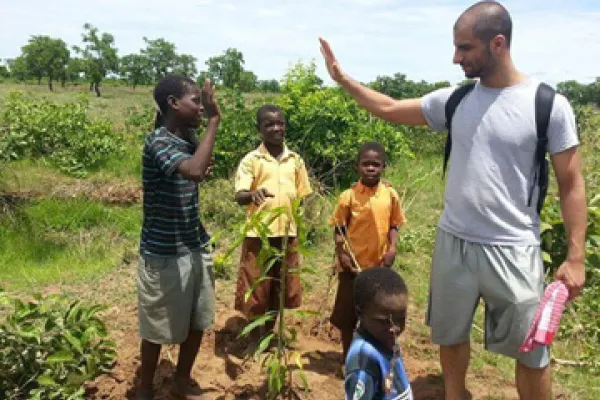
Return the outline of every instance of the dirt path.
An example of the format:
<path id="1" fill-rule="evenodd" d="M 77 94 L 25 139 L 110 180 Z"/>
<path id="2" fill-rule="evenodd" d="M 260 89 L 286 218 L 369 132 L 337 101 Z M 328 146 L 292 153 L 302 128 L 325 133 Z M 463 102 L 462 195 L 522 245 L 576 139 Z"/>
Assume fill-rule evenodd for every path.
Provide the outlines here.
<path id="1" fill-rule="evenodd" d="M 137 332 L 135 277 L 137 262 L 117 268 L 107 275 L 85 286 L 51 287 L 48 292 L 65 292 L 83 299 L 112 305 L 104 314 L 116 344 L 119 356 L 117 363 L 110 375 L 102 376 L 88 386 L 89 399 L 132 399 L 138 379 L 136 374 L 139 366 L 139 340 Z M 217 318 L 214 328 L 207 332 L 193 372 L 194 377 L 212 399 L 265 399 L 266 381 L 257 363 L 243 360 L 240 355 L 240 342 L 236 337 L 244 321 L 232 308 L 233 300 L 233 287 L 230 281 L 217 281 Z M 300 327 L 299 348 L 305 364 L 305 373 L 310 386 L 310 392 L 299 391 L 299 398 L 310 400 L 323 400 L 344 399 L 343 382 L 339 376 L 340 362 L 340 347 L 336 331 L 327 324 L 322 324 L 319 335 L 314 335 L 318 319 L 295 323 Z M 443 386 L 437 359 L 437 349 L 431 345 L 421 325 L 408 328 L 404 336 L 404 359 L 416 399 L 443 399 Z M 513 384 L 503 379 L 499 371 L 492 367 L 485 367 L 469 375 L 469 386 L 474 399 L 516 399 L 516 392 Z M 164 348 L 155 380 L 157 391 L 156 399 L 170 399 L 168 389 L 176 358 L 176 348 L 168 349 Z M 322 302 L 322 297 L 313 295 L 319 291 L 314 287 L 305 300 L 305 308 L 318 307 Z M 422 315 L 416 314 L 409 317 L 413 324 L 421 324 Z"/>

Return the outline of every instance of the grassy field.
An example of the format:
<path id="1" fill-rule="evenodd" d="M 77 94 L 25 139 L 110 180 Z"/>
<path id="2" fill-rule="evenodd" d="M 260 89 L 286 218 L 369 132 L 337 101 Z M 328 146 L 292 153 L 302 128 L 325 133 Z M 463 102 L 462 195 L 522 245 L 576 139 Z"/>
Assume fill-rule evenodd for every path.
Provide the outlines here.
<path id="1" fill-rule="evenodd" d="M 0 218 L 0 284 L 10 292 L 28 294 L 53 286 L 95 281 L 122 264 L 135 260 L 141 221 L 141 206 L 135 193 L 139 193 L 141 136 L 130 131 L 126 136 L 124 155 L 111 158 L 102 168 L 92 172 L 86 179 L 77 179 L 63 175 L 47 165 L 43 160 L 28 160 L 10 163 L 1 170 L 0 181 L 3 190 L 11 195 Z M 433 148 L 439 148 L 439 153 L 415 150 L 415 158 L 398 160 L 387 168 L 384 177 L 393 183 L 403 200 L 408 222 L 400 234 L 396 267 L 406 279 L 411 292 L 412 328 L 422 335 L 428 334 L 422 318 L 426 309 L 429 269 L 436 226 L 442 207 L 444 184 L 441 180 L 441 140 L 434 140 Z M 110 119 L 118 130 L 127 131 L 125 122 L 130 115 L 130 110 L 152 107 L 151 88 L 141 87 L 134 90 L 121 87 L 104 87 L 102 98 L 97 98 L 84 87 L 57 88 L 55 93 L 48 92 L 46 86 L 0 84 L 0 103 L 9 91 L 21 90 L 57 101 L 67 101 L 78 95 L 89 97 L 93 115 Z M 218 234 L 217 254 L 222 253 L 233 240 L 233 226 L 243 220 L 243 210 L 233 202 L 233 188 L 230 180 L 214 179 L 201 185 L 201 213 L 211 232 Z M 307 214 L 313 226 L 312 249 L 305 262 L 326 269 L 332 254 L 330 235 L 326 220 L 340 188 L 333 188 L 308 204 Z M 562 393 L 573 399 L 600 399 L 600 371 L 561 365 L 555 365 L 556 377 Z M 512 379 L 513 363 L 482 350 L 482 316 L 479 312 L 473 335 L 475 341 L 472 368 L 475 373 L 489 374 L 491 366 L 508 381 Z M 554 354 L 558 359 L 578 360 L 584 349 L 577 337 L 557 343 Z M 597 176 L 598 148 L 583 144 L 585 167 L 591 176 Z M 226 287 L 232 287 L 231 277 L 235 276 L 235 264 L 220 265 L 224 276 L 229 276 L 225 283 Z M 326 280 L 324 274 L 309 282 L 316 290 L 322 290 Z M 598 191 L 597 181 L 588 181 L 588 190 Z M 435 358 L 431 353 L 423 357 Z"/>

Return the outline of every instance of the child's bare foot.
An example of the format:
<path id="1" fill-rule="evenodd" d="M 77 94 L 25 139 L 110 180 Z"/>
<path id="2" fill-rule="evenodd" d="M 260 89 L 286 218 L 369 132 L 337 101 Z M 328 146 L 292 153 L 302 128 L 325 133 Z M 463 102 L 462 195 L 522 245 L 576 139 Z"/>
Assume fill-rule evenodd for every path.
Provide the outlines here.
<path id="1" fill-rule="evenodd" d="M 204 392 L 193 379 L 187 378 L 174 377 L 172 389 L 172 394 L 176 399 L 189 400 L 211 400 L 209 396 L 204 395 Z"/>

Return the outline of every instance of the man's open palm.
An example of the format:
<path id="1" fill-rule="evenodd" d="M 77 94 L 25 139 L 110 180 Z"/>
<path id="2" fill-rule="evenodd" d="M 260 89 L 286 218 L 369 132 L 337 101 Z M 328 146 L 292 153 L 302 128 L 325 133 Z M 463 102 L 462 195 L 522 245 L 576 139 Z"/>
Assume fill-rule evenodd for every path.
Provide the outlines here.
<path id="1" fill-rule="evenodd" d="M 329 74 L 334 81 L 338 82 L 342 79 L 343 75 L 340 67 L 338 62 L 335 57 L 328 42 L 323 38 L 319 38 L 321 46 L 320 50 L 324 58 L 327 68 Z"/>

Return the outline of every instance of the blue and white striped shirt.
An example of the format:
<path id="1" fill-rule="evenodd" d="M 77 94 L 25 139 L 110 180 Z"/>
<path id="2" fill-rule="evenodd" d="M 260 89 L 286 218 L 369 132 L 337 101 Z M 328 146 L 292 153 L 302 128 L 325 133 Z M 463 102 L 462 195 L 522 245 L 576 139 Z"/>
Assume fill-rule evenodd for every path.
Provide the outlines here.
<path id="1" fill-rule="evenodd" d="M 345 396 L 346 400 L 413 400 L 412 390 L 401 357 L 391 366 L 392 352 L 386 349 L 364 330 L 359 330 L 356 334 L 350 347 L 346 360 Z M 390 390 L 386 394 L 385 379 L 393 367 L 394 369 L 392 384 Z"/>
<path id="2" fill-rule="evenodd" d="M 198 143 L 194 135 L 193 142 L 187 141 L 172 134 L 165 128 L 161 127 L 146 137 L 143 152 L 142 167 L 143 195 L 143 224 L 141 236 L 140 249 L 141 254 L 155 256 L 172 256 L 184 254 L 197 250 L 206 245 L 210 239 L 199 219 L 198 212 L 198 187 L 197 183 L 184 177 L 178 173 L 178 166 L 185 160 L 192 157 L 197 148 Z"/>

